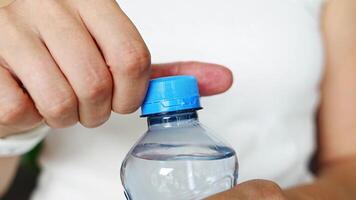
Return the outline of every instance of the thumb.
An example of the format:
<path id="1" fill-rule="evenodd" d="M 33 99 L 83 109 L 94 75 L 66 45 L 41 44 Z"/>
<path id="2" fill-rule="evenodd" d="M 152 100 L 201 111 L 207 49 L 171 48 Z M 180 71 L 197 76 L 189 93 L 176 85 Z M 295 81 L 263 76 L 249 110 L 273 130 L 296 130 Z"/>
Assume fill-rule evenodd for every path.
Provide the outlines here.
<path id="1" fill-rule="evenodd" d="M 215 64 L 198 62 L 173 62 L 175 63 L 155 64 L 152 65 L 151 78 L 156 78 L 165 76 L 184 75 L 191 75 L 196 77 L 198 82 L 200 93 L 203 96 L 207 96 L 222 93 L 229 89 L 231 87 L 233 80 L 233 76 L 231 71 L 227 68 L 223 66 Z"/>

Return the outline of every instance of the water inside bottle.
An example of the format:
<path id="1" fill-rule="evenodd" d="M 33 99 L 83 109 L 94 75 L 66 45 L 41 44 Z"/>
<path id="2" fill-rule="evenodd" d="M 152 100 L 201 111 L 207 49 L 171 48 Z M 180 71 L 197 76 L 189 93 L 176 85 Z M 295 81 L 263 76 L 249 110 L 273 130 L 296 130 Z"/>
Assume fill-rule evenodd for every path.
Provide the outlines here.
<path id="1" fill-rule="evenodd" d="M 126 178 L 126 195 L 129 200 L 154 200 L 158 199 L 173 200 L 195 200 L 202 199 L 211 195 L 231 188 L 236 184 L 237 178 L 237 161 L 235 151 L 229 147 L 219 146 L 175 145 L 170 145 L 149 143 L 140 145 L 133 150 L 128 158 L 130 160 L 125 168 L 136 174 L 122 173 L 127 174 Z"/>

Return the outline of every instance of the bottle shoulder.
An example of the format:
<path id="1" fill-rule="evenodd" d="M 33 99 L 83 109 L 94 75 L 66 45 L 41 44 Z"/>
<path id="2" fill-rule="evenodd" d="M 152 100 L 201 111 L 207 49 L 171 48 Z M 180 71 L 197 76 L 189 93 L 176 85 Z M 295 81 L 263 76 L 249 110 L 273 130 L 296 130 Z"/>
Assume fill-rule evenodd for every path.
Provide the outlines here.
<path id="1" fill-rule="evenodd" d="M 235 151 L 225 143 L 216 137 L 207 129 L 198 122 L 193 122 L 195 123 L 186 124 L 176 127 L 157 127 L 148 130 L 138 143 L 134 147 L 131 151 L 131 155 L 142 159 L 163 160 L 195 159 L 207 160 L 222 159 L 228 157 L 235 156 Z"/>
<path id="2" fill-rule="evenodd" d="M 131 153 L 131 156 L 142 159 L 151 160 L 158 160 L 162 161 L 169 160 L 216 160 L 223 159 L 235 156 L 235 151 L 231 148 L 227 146 L 212 145 L 210 146 L 205 145 L 177 144 L 176 145 L 172 144 L 147 143 L 146 143 L 144 144 L 140 144 L 135 147 Z"/>

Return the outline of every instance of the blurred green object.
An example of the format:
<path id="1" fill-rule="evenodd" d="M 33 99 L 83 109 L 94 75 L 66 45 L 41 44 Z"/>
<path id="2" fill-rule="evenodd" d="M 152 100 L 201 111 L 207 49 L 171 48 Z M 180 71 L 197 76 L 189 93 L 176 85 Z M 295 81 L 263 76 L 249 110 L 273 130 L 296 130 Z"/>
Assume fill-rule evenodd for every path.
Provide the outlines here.
<path id="1" fill-rule="evenodd" d="M 41 142 L 34 148 L 29 152 L 22 156 L 21 163 L 21 165 L 25 166 L 32 169 L 37 170 L 38 170 L 39 172 L 40 168 L 38 164 L 38 160 L 39 154 L 40 154 L 43 147 L 43 142 Z"/>

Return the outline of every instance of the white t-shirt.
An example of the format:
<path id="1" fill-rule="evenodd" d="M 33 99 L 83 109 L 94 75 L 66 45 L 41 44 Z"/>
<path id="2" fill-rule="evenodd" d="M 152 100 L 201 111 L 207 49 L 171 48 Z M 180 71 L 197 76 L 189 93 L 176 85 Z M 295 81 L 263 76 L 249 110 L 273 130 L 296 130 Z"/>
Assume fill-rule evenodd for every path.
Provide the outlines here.
<path id="1" fill-rule="evenodd" d="M 188 1 L 176 0 L 120 0 L 119 4 L 139 29 L 151 52 L 154 63 L 190 60 L 218 63 L 228 66 L 234 73 L 235 81 L 229 92 L 218 96 L 203 98 L 202 104 L 205 109 L 199 112 L 201 122 L 207 125 L 231 144 L 238 154 L 240 166 L 240 181 L 256 178 L 270 179 L 285 187 L 311 180 L 308 164 L 315 149 L 315 113 L 318 102 L 320 81 L 323 68 L 323 49 L 320 32 L 320 10 L 322 6 L 322 0 L 195 0 Z M 86 129 L 79 125 L 64 130 L 53 130 L 47 139 L 41 158 L 42 171 L 37 188 L 33 195 L 32 200 L 61 200 L 65 199 L 86 200 L 106 199 L 111 200 L 124 200 L 120 177 L 120 168 L 122 160 L 133 144 L 144 132 L 146 128 L 145 119 L 139 119 L 139 113 L 126 116 L 114 114 L 106 124 L 96 129 Z"/>

